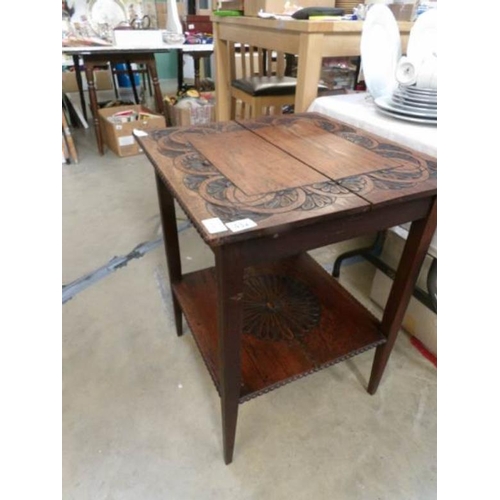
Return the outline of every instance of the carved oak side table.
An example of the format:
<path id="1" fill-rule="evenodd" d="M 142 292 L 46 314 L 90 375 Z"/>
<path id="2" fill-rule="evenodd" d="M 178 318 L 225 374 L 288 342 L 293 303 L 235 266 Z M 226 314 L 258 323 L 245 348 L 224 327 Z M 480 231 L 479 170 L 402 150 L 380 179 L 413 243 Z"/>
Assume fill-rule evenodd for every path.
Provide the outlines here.
<path id="1" fill-rule="evenodd" d="M 157 130 L 138 140 L 155 169 L 177 332 L 181 336 L 183 313 L 221 398 L 224 459 L 227 464 L 233 460 L 238 404 L 372 348 L 376 348 L 368 392 L 375 394 L 395 341 L 420 268 L 436 226 L 437 166 L 434 159 L 316 113 L 304 113 L 246 121 L 221 122 L 209 125 Z M 382 320 L 378 321 L 307 254 L 308 250 L 395 226 L 412 220 L 411 228 Z M 174 200 L 181 206 L 205 242 L 215 254 L 215 267 L 182 275 Z"/>

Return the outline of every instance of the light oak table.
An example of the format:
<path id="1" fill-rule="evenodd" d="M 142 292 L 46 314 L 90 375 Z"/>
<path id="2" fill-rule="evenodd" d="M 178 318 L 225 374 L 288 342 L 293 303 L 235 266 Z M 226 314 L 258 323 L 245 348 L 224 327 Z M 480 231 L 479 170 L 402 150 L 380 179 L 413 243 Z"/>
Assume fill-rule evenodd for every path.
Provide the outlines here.
<path id="1" fill-rule="evenodd" d="M 436 226 L 437 166 L 435 159 L 316 113 L 303 113 L 245 121 L 230 121 L 201 126 L 157 130 L 137 139 L 155 169 L 177 334 L 181 336 L 183 314 L 221 398 L 224 459 L 227 464 L 232 461 L 239 404 L 370 349 L 377 348 L 367 392 L 375 394 L 394 344 L 420 268 Z M 308 254 L 309 250 L 392 227 L 407 222 L 413 222 L 382 320 L 378 321 Z M 174 200 L 183 209 L 205 242 L 215 254 L 215 267 L 186 274 L 182 272 Z M 221 232 L 214 232 L 206 224 L 209 219 L 218 219 Z"/>
<path id="2" fill-rule="evenodd" d="M 213 15 L 211 19 L 214 27 L 214 43 L 215 47 L 217 96 L 216 115 L 218 121 L 230 120 L 230 51 L 229 42 L 248 44 L 270 50 L 280 51 L 298 56 L 297 83 L 294 112 L 305 112 L 317 95 L 317 85 L 320 77 L 322 57 L 335 57 L 359 56 L 363 21 L 312 21 L 263 19 L 256 17 L 222 17 Z M 401 38 L 403 53 L 406 49 L 412 22 L 398 22 Z"/>

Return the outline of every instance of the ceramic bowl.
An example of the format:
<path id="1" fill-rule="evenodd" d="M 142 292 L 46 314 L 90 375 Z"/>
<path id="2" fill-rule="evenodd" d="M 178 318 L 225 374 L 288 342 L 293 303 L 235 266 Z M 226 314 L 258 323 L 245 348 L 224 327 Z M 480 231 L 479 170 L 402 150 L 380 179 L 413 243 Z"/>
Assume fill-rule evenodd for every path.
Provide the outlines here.
<path id="1" fill-rule="evenodd" d="M 163 39 L 165 43 L 170 44 L 183 44 L 185 41 L 185 37 L 183 34 L 164 32 L 163 35 Z"/>
<path id="2" fill-rule="evenodd" d="M 433 89 L 437 89 L 437 57 L 432 55 L 424 59 L 418 71 L 416 82 L 417 86 L 422 88 Z"/>

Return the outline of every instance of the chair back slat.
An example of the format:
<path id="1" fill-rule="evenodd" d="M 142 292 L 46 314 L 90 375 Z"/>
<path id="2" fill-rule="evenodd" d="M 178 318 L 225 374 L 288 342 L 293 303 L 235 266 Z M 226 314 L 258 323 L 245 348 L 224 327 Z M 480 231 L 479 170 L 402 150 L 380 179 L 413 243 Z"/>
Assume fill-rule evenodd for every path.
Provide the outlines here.
<path id="1" fill-rule="evenodd" d="M 230 42 L 228 45 L 228 54 L 229 60 L 225 62 L 228 64 L 229 71 L 231 81 L 237 77 L 236 60 L 236 51 L 234 42 Z"/>
<path id="2" fill-rule="evenodd" d="M 255 55 L 256 47 L 250 46 L 249 48 L 249 52 L 248 56 L 249 60 L 249 75 L 250 77 L 255 75 L 256 70 L 255 69 Z"/>
<path id="3" fill-rule="evenodd" d="M 251 57 L 251 52 L 252 54 L 251 48 L 246 45 L 243 45 L 242 48 L 241 62 L 242 64 L 242 78 L 246 78 L 251 75 L 251 70 L 249 75 L 247 70 L 248 64 L 247 65 L 248 57 L 252 58 Z"/>
<path id="4" fill-rule="evenodd" d="M 229 64 L 231 79 L 240 78 L 248 78 L 252 76 L 276 76 L 281 77 L 285 76 L 286 68 L 286 53 L 273 51 L 250 45 L 231 42 L 229 45 Z"/>
<path id="5" fill-rule="evenodd" d="M 285 53 L 241 42 L 230 44 L 231 50 L 230 55 L 231 59 L 230 63 L 232 80 L 237 80 L 231 86 L 231 117 L 247 118 L 260 116 L 266 114 L 282 114 L 283 106 L 294 104 L 294 94 L 293 81 L 275 82 L 284 88 L 290 85 L 290 92 L 285 94 L 281 93 L 265 93 L 266 87 L 270 84 L 266 77 L 285 77 L 286 67 L 286 57 Z M 258 77 L 254 80 L 248 81 L 250 77 Z M 259 82 L 259 77 L 266 80 Z"/>
<path id="6" fill-rule="evenodd" d="M 285 53 L 281 52 L 278 52 L 276 58 L 277 56 L 276 67 L 276 72 L 277 76 L 282 77 L 284 76 L 285 72 L 286 62 L 286 58 Z"/>
<path id="7" fill-rule="evenodd" d="M 264 60 L 265 62 L 264 54 L 264 50 L 261 48 L 257 48 L 258 66 L 258 76 L 260 77 L 264 76 Z"/>
<path id="8" fill-rule="evenodd" d="M 272 76 L 273 72 L 273 53 L 271 50 L 267 50 L 266 53 L 266 64 L 265 68 L 266 76 Z"/>

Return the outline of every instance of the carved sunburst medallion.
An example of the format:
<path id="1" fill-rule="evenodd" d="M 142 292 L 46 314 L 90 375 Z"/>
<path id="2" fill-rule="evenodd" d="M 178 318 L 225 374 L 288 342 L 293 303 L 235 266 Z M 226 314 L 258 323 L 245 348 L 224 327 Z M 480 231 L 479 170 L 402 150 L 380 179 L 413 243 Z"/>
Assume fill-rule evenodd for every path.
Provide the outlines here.
<path id="1" fill-rule="evenodd" d="M 270 340 L 277 341 L 303 338 L 308 332 L 318 325 L 321 315 L 321 307 L 318 300 L 306 285 L 288 276 L 272 275 L 263 275 L 245 279 L 243 307 L 243 332 L 263 340 Z"/>

